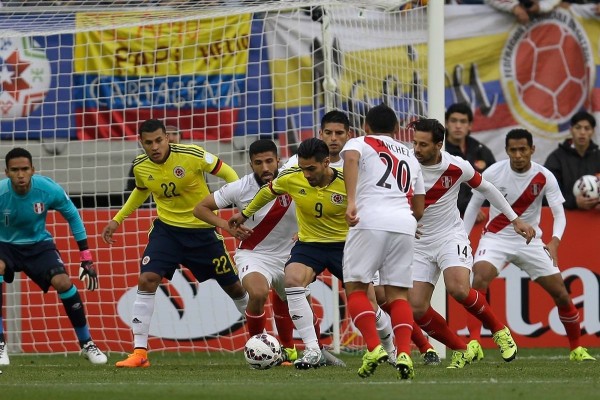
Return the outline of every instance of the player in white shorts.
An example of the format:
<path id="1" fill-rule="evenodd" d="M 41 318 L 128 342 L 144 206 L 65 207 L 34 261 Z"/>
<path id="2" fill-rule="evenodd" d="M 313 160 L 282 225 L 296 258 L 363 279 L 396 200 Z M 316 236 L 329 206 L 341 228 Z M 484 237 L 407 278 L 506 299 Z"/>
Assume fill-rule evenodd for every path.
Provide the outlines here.
<path id="1" fill-rule="evenodd" d="M 408 289 L 412 284 L 412 258 L 417 221 L 422 215 L 424 196 L 423 182 L 418 163 L 407 147 L 392 138 L 398 133 L 398 122 L 395 112 L 386 105 L 382 104 L 370 109 L 366 116 L 365 125 L 366 136 L 353 139 L 347 142 L 342 151 L 344 162 L 344 177 L 348 198 L 346 219 L 350 228 L 344 248 L 343 272 L 348 310 L 354 324 L 360 331 L 368 347 L 358 374 L 363 378 L 372 375 L 378 365 L 388 359 L 388 355 L 382 345 L 376 329 L 376 316 L 366 292 L 378 270 L 380 283 L 384 287 L 388 304 L 398 353 L 395 365 L 399 379 L 412 379 L 414 375 L 413 363 L 410 357 L 410 345 L 413 322 L 412 311 L 408 302 Z"/>
<path id="2" fill-rule="evenodd" d="M 475 255 L 473 286 L 484 297 L 490 283 L 507 263 L 512 263 L 524 271 L 552 297 L 557 307 L 559 317 L 565 328 L 570 346 L 570 360 L 575 361 L 591 361 L 595 360 L 580 344 L 580 322 L 579 313 L 568 293 L 558 267 L 557 250 L 566 225 L 566 220 L 563 207 L 564 200 L 555 177 L 548 169 L 530 160 L 535 150 L 531 133 L 524 129 L 513 129 L 507 134 L 505 142 L 509 160 L 505 160 L 493 165 L 484 172 L 483 176 L 498 188 L 522 219 L 533 226 L 536 231 L 536 237 L 528 245 L 508 227 L 507 220 L 492 203 L 490 215 Z M 553 215 L 553 224 L 552 239 L 545 245 L 541 238 L 542 234 L 540 227 L 542 201 L 545 196 Z M 465 212 L 464 220 L 467 231 L 472 229 L 479 208 L 483 202 L 481 195 L 475 192 Z M 469 317 L 468 324 L 471 337 L 480 337 L 482 323 Z"/>
<path id="3" fill-rule="evenodd" d="M 342 168 L 344 161 L 339 154 L 352 135 L 350 129 L 350 122 L 347 116 L 344 112 L 337 110 L 331 110 L 322 117 L 319 133 L 319 138 L 327 144 L 329 151 L 330 166 L 336 168 Z M 395 364 L 396 350 L 395 351 L 393 332 L 389 315 L 379 307 L 377 299 L 384 298 L 384 294 L 378 295 L 376 300 L 374 288 L 369 290 L 369 298 L 376 312 L 377 330 L 385 350 L 389 353 L 390 361 Z M 294 155 L 280 168 L 284 170 L 298 165 L 298 156 Z M 421 344 L 420 348 L 425 348 L 425 351 L 432 347 L 427 341 L 422 333 L 420 336 L 413 339 Z M 434 364 L 437 357 L 439 363 L 439 357 L 435 354 L 431 353 L 427 355 L 432 358 Z"/>
<path id="4" fill-rule="evenodd" d="M 282 195 L 273 200 L 246 223 L 247 227 L 253 230 L 253 235 L 247 236 L 238 230 L 235 235 L 241 242 L 236 250 L 234 258 L 237 266 L 240 280 L 250 296 L 245 314 L 250 336 L 263 332 L 266 325 L 266 318 L 264 307 L 272 287 L 277 295 L 271 296 L 275 316 L 275 320 L 281 344 L 285 351 L 285 358 L 292 361 L 298 356 L 293 341 L 293 326 L 285 300 L 284 273 L 284 266 L 294 243 L 292 239 L 297 230 L 295 207 L 289 195 Z M 194 214 L 197 218 L 228 231 L 227 221 L 216 215 L 213 211 L 233 205 L 240 211 L 248 204 L 263 185 L 277 177 L 279 161 L 276 144 L 270 140 L 257 140 L 250 145 L 249 150 L 250 165 L 253 172 L 232 183 L 227 184 L 205 198 L 195 207 Z"/>
<path id="5" fill-rule="evenodd" d="M 437 120 L 431 119 L 416 120 L 408 126 L 414 130 L 413 143 L 415 156 L 421 165 L 425 188 L 425 212 L 419 223 L 423 225 L 420 239 L 416 240 L 413 273 L 413 288 L 408 292 L 416 323 L 431 336 L 443 343 L 453 350 L 452 359 L 449 368 L 462 368 L 472 361 L 483 357 L 483 352 L 478 341 L 471 341 L 467 346 L 457 334 L 450 330 L 444 318 L 431 307 L 431 297 L 440 274 L 443 273 L 447 291 L 451 296 L 464 306 L 469 313 L 475 315 L 486 323 L 495 334 L 494 338 L 501 350 L 503 358 L 507 361 L 514 359 L 517 349 L 508 330 L 493 313 L 486 300 L 470 287 L 470 275 L 472 264 L 471 247 L 457 207 L 457 200 L 461 183 L 465 182 L 477 192 L 482 194 L 502 211 L 512 223 L 515 229 L 529 240 L 535 232 L 532 228 L 521 220 L 495 187 L 483 179 L 466 160 L 452 155 L 442 150 L 445 129 Z"/>

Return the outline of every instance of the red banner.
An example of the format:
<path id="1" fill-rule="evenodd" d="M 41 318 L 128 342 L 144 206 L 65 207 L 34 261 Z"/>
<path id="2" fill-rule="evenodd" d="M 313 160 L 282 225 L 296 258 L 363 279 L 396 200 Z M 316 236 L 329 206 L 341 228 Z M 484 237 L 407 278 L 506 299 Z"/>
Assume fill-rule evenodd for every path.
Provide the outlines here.
<path id="1" fill-rule="evenodd" d="M 49 229 L 57 238 L 57 245 L 86 306 L 92 336 L 101 348 L 113 351 L 131 351 L 132 333 L 127 321 L 132 297 L 135 293 L 139 271 L 139 260 L 147 240 L 147 233 L 154 211 L 149 209 L 140 209 L 121 226 L 116 236 L 117 243 L 111 247 L 101 242 L 100 232 L 115 211 L 106 209 L 94 210 L 82 210 L 95 262 L 100 274 L 100 291 L 87 292 L 77 279 L 78 253 L 65 221 L 54 213 L 49 213 Z M 566 347 L 567 341 L 551 297 L 514 266 L 508 266 L 493 282 L 490 289 L 490 302 L 500 319 L 509 326 L 518 345 L 522 347 Z M 582 317 L 583 336 L 581 342 L 583 346 L 596 347 L 600 345 L 600 261 L 594 256 L 599 236 L 592 230 L 600 226 L 600 212 L 567 212 L 567 228 L 559 250 L 560 265 L 569 289 Z M 239 315 L 226 295 L 217 287 L 215 293 L 206 293 L 208 286 L 200 286 L 198 296 L 206 295 L 211 304 L 200 302 L 199 310 L 189 303 L 180 311 L 189 313 L 187 325 L 182 319 L 175 319 L 172 336 L 157 337 L 151 333 L 150 348 L 182 351 L 235 350 L 242 348 L 247 336 Z M 21 312 L 22 348 L 26 352 L 78 351 L 77 340 L 54 289 L 45 295 L 28 279 L 23 279 L 21 287 Z M 332 298 L 329 276 L 312 291 L 315 302 L 315 311 L 322 320 L 321 331 L 330 334 L 333 306 L 327 302 Z M 451 328 L 466 335 L 466 311 L 452 299 L 448 299 L 448 320 Z M 226 314 L 231 317 L 220 322 L 224 328 L 215 335 L 194 334 L 182 339 L 190 324 L 208 325 Z M 342 342 L 350 346 L 362 343 L 347 317 L 342 315 Z M 168 284 L 176 305 L 186 295 L 175 281 Z M 544 209 L 542 227 L 546 236 L 550 234 L 552 221 L 549 209 Z M 172 310 L 159 308 L 169 302 L 163 298 L 157 305 L 153 319 L 158 319 Z M 491 338 L 484 336 L 482 343 L 485 347 L 495 347 Z M 345 313 L 345 296 L 340 292 L 340 310 Z M 230 251 L 236 246 L 232 238 L 225 240 Z M 473 249 L 477 248 L 478 234 L 472 234 Z M 269 324 L 266 328 L 273 333 L 274 327 Z M 266 313 L 271 317 L 271 311 L 269 306 Z M 328 335 L 324 342 L 331 341 Z M 206 316 L 201 310 L 210 312 Z M 231 211 L 225 211 L 226 218 Z"/>
<path id="2" fill-rule="evenodd" d="M 489 290 L 489 301 L 499 319 L 509 327 L 517 344 L 522 347 L 567 347 L 568 343 L 562 324 L 559 320 L 557 310 L 551 297 L 541 287 L 530 280 L 529 276 L 515 266 L 511 264 L 502 270 L 499 276 L 492 283 Z M 567 211 L 567 226 L 559 248 L 559 266 L 568 289 L 582 319 L 582 346 L 596 347 L 600 345 L 600 262 L 594 249 L 598 246 L 598 235 L 597 230 L 600 225 L 600 212 Z M 448 296 L 447 308 L 448 322 L 451 328 L 460 334 L 467 335 L 466 322 L 467 313 L 461 305 Z M 550 209 L 543 208 L 541 228 L 544 233 L 543 239 L 546 243 L 551 238 L 553 218 Z M 471 237 L 472 249 L 476 250 L 483 224 L 478 224 L 473 230 Z M 482 346 L 496 348 L 488 332 L 482 338 Z"/>

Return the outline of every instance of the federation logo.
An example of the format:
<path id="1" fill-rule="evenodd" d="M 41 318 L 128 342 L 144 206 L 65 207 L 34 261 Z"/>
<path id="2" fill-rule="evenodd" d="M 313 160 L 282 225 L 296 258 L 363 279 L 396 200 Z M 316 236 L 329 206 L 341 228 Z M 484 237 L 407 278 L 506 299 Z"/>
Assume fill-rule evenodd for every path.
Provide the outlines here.
<path id="1" fill-rule="evenodd" d="M 582 27 L 568 11 L 556 10 L 554 12 L 544 15 L 527 25 L 519 25 L 512 31 L 507 40 L 501 56 L 501 78 L 502 88 L 509 107 L 517 122 L 534 133 L 544 136 L 556 137 L 556 133 L 567 130 L 569 120 L 573 114 L 583 107 L 589 106 L 586 102 L 590 97 L 595 68 L 590 43 Z"/>
<path id="2" fill-rule="evenodd" d="M 453 182 L 453 181 L 452 177 L 448 176 L 442 176 L 441 179 L 441 183 L 443 188 L 447 189 L 451 187 Z"/>
<path id="3" fill-rule="evenodd" d="M 144 256 L 146 257 L 143 257 L 142 261 L 142 265 L 147 265 L 150 261 L 150 257 L 148 256 Z"/>
<path id="4" fill-rule="evenodd" d="M 14 119 L 26 117 L 36 110 L 42 104 L 51 84 L 51 68 L 45 52 L 38 42 L 28 37 L 6 37 L 0 39 L 0 119 Z"/>
<path id="5" fill-rule="evenodd" d="M 176 166 L 173 170 L 173 173 L 175 177 L 179 178 L 183 178 L 185 175 L 185 170 L 184 168 L 180 166 Z"/>
<path id="6" fill-rule="evenodd" d="M 333 193 L 331 196 L 331 201 L 333 204 L 340 205 L 344 202 L 344 195 L 337 193 Z"/>
<path id="7" fill-rule="evenodd" d="M 41 214 L 44 212 L 45 208 L 45 207 L 44 203 L 38 202 L 37 202 L 33 204 L 33 209 L 36 214 Z"/>
<path id="8" fill-rule="evenodd" d="M 279 203 L 282 207 L 286 208 L 290 205 L 292 200 L 290 196 L 286 194 L 284 195 L 276 197 Z"/>
<path id="9" fill-rule="evenodd" d="M 531 194 L 537 197 L 541 191 L 541 185 L 537 183 L 533 183 L 535 184 L 530 185 L 530 190 Z"/>

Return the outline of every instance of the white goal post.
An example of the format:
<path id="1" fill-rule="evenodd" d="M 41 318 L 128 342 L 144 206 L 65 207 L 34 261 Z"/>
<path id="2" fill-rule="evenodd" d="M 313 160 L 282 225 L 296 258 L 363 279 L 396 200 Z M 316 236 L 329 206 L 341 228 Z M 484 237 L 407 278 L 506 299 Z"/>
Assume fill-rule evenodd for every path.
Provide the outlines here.
<path id="1" fill-rule="evenodd" d="M 214 1 L 4 1 L 0 13 L 0 155 L 15 146 L 25 147 L 33 154 L 35 170 L 59 182 L 81 210 L 100 277 L 100 290 L 86 293 L 76 278 L 77 250 L 64 219 L 52 213 L 48 225 L 85 303 L 92 336 L 100 348 L 122 353 L 131 349 L 130 313 L 139 271 L 139 260 L 154 211 L 151 205 L 142 207 L 121 226 L 116 244 L 109 248 L 100 241 L 100 231 L 128 196 L 126 188 L 131 161 L 139 152 L 136 128 L 143 119 L 159 118 L 181 130 L 183 142 L 201 145 L 235 168 L 240 176 L 249 173 L 246 149 L 257 138 L 271 138 L 279 144 L 281 159 L 291 156 L 302 139 L 316 135 L 323 112 L 336 108 L 348 112 L 354 133 L 361 134 L 365 112 L 372 106 L 384 102 L 396 110 L 402 127 L 415 118 L 429 116 L 443 120 L 444 103 L 443 2 L 431 1 L 428 10 L 409 1 L 373 0 L 270 1 L 264 0 Z M 173 351 L 234 351 L 241 348 L 246 337 L 242 318 L 228 297 L 212 281 L 196 285 L 184 270 L 160 288 L 151 328 L 151 349 Z M 20 273 L 12 284 L 4 284 L 3 320 L 10 353 L 72 352 L 78 350 L 74 333 L 54 291 L 44 294 Z M 344 293 L 328 276 L 311 287 L 324 338 L 337 351 L 362 347 L 363 342 L 347 316 Z M 445 315 L 444 287 L 436 291 L 435 308 Z M 403 129 L 401 140 L 410 141 L 410 134 Z M 211 190 L 222 183 L 210 177 Z M 233 239 L 227 239 L 230 250 L 234 248 Z M 446 349 L 436 346 L 443 356 Z"/>

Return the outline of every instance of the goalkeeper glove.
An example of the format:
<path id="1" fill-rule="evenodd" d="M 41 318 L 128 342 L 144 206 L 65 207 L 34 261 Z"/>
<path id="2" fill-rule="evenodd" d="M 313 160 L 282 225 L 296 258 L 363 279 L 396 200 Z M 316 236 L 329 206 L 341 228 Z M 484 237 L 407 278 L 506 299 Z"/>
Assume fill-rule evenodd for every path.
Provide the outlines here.
<path id="1" fill-rule="evenodd" d="M 84 284 L 87 290 L 93 291 L 98 288 L 98 278 L 97 273 L 93 265 L 91 253 L 89 250 L 80 251 L 80 260 L 81 262 L 79 270 L 79 278 Z"/>

